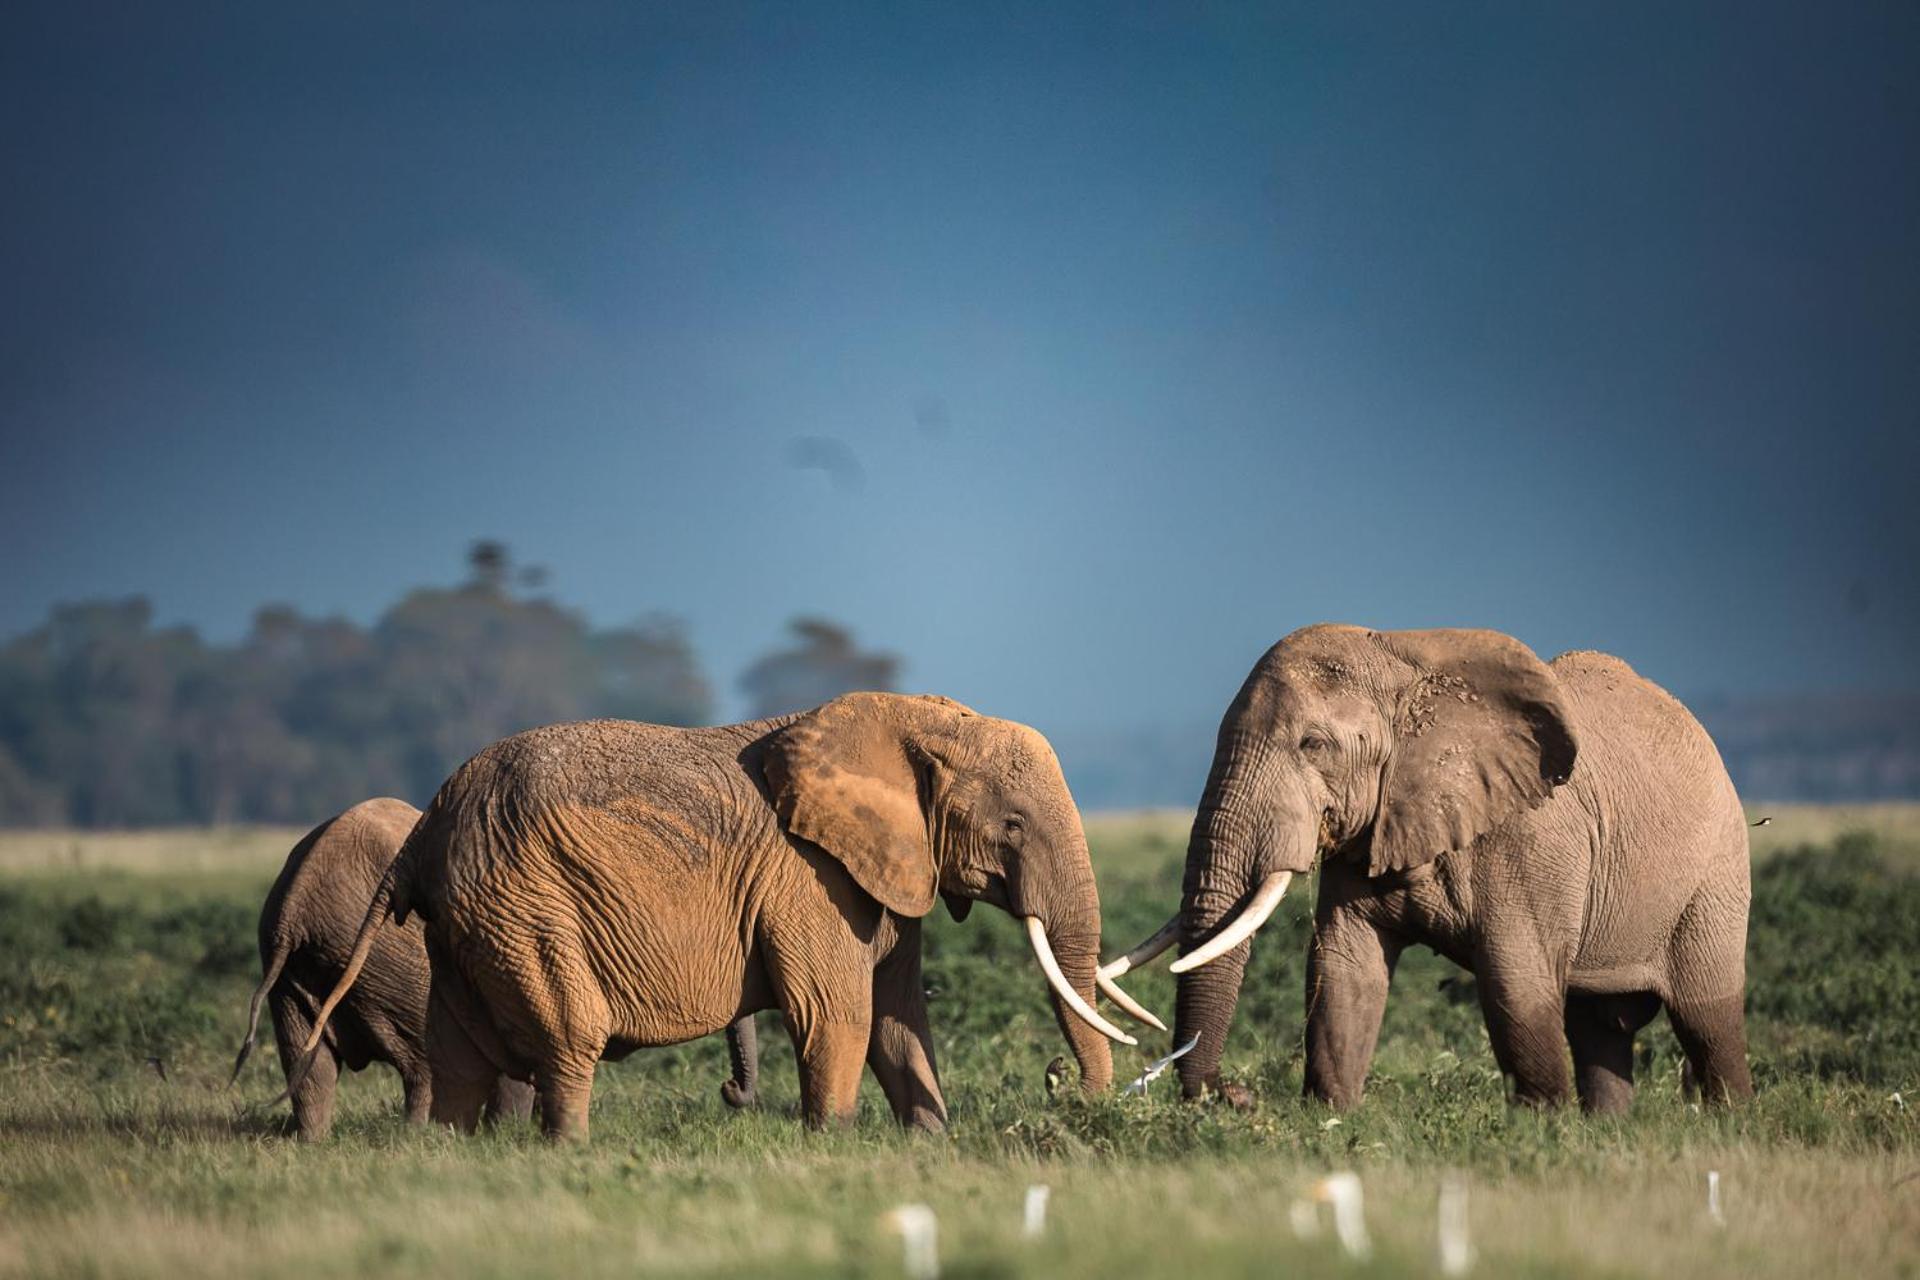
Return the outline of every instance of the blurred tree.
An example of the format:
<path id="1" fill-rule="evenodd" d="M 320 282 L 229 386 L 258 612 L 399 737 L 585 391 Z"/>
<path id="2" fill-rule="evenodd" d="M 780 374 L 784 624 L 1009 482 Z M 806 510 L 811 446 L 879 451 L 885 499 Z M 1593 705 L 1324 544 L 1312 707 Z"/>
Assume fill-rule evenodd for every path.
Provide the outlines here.
<path id="1" fill-rule="evenodd" d="M 181 781 L 179 754 L 171 734 L 179 686 L 204 670 L 210 656 L 190 629 L 152 630 L 150 604 L 142 597 L 57 606 L 46 625 L 0 649 L 0 723 L 6 730 L 5 742 L 24 771 L 61 792 L 67 820 L 79 825 L 122 825 L 139 821 L 177 822 L 189 816 Z"/>
<path id="2" fill-rule="evenodd" d="M 677 725 L 702 723 L 710 716 L 711 693 L 679 620 L 658 614 L 629 627 L 595 633 L 588 639 L 597 683 L 592 698 L 598 715 Z"/>
<path id="3" fill-rule="evenodd" d="M 751 718 L 766 718 L 808 709 L 852 690 L 894 691 L 901 659 L 893 653 L 859 651 L 848 629 L 820 618 L 800 617 L 788 625 L 800 642 L 795 647 L 779 650 L 758 659 L 742 676 L 739 684 L 749 700 Z"/>
<path id="4" fill-rule="evenodd" d="M 505 544 L 492 539 L 479 539 L 470 544 L 467 557 L 470 574 L 468 586 L 473 589 L 497 594 L 503 590 L 511 571 L 511 556 Z"/>
<path id="5" fill-rule="evenodd" d="M 108 826 L 247 821 L 307 824 L 373 794 L 392 794 L 424 802 L 453 768 L 484 745 L 518 730 L 572 717 L 619 716 L 682 725 L 709 718 L 710 691 L 681 627 L 664 617 L 601 632 L 548 600 L 515 598 L 512 558 L 503 543 L 479 541 L 468 552 L 469 580 L 459 588 L 411 591 L 366 631 L 343 619 L 311 619 L 282 604 L 262 608 L 238 646 L 209 649 L 190 628 L 154 629 L 145 599 L 58 606 L 42 627 L 0 645 L 0 826 L 53 825 Z M 540 585 L 521 570 L 522 586 Z"/>

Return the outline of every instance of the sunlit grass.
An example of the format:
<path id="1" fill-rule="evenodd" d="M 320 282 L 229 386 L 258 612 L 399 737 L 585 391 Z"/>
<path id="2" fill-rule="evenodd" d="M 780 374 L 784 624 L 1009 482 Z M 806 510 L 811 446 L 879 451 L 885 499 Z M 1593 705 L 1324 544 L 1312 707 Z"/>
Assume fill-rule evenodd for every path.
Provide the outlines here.
<path id="1" fill-rule="evenodd" d="M 1920 932 L 1920 894 L 1907 811 L 1889 811 L 1885 839 L 1849 836 L 1821 811 L 1774 808 L 1770 840 L 1822 845 L 1804 853 L 1769 844 L 1756 872 L 1750 1008 L 1759 1099 L 1734 1114 L 1697 1113 L 1679 1095 L 1677 1051 L 1662 1022 L 1643 1038 L 1640 1094 L 1630 1116 L 1610 1122 L 1508 1109 L 1466 976 L 1420 951 L 1399 972 L 1366 1104 L 1343 1117 L 1301 1100 L 1300 1001 L 1308 903 L 1291 903 L 1263 936 L 1225 1062 L 1260 1098 L 1252 1112 L 1178 1103 L 1170 1076 L 1147 1099 L 1048 1099 L 1041 1071 L 1063 1048 L 1015 923 L 991 911 L 930 925 L 928 980 L 953 1129 L 939 1140 L 899 1134 L 869 1081 L 854 1128 L 821 1136 L 800 1130 L 791 1052 L 767 1016 L 763 1110 L 735 1115 L 717 1097 L 725 1057 L 718 1039 L 636 1056 L 599 1072 L 589 1147 L 553 1148 L 524 1125 L 468 1140 L 399 1125 L 395 1079 L 379 1068 L 345 1081 L 336 1140 L 311 1149 L 279 1137 L 279 1113 L 254 1109 L 279 1083 L 271 1053 L 260 1055 L 236 1094 L 221 1088 L 257 964 L 252 935 L 259 897 L 296 832 L 239 836 L 200 870 L 183 869 L 158 850 L 211 847 L 186 836 L 82 837 L 79 868 L 19 861 L 21 836 L 0 843 L 0 1273 L 60 1275 L 676 1275 L 899 1275 L 899 1244 L 879 1220 L 888 1207 L 918 1199 L 937 1209 L 947 1275 L 1433 1275 L 1436 1187 L 1446 1169 L 1466 1172 L 1479 1274 L 1920 1275 L 1920 1177 L 1920 1059 L 1920 978 L 1905 949 Z M 1158 924 L 1177 896 L 1184 814 L 1090 820 L 1112 943 Z M 1315 1178 L 1340 1167 L 1361 1173 L 1375 1255 L 1364 1265 L 1347 1260 L 1329 1234 L 1296 1239 L 1288 1210 Z M 1053 1187 L 1048 1233 L 1037 1243 L 1019 1238 L 1022 1197 L 1032 1181 Z M 1171 1011 L 1172 982 L 1159 965 L 1128 983 L 1151 1006 Z M 1725 1227 L 1705 1215 L 1706 1170 L 1723 1174 Z"/>

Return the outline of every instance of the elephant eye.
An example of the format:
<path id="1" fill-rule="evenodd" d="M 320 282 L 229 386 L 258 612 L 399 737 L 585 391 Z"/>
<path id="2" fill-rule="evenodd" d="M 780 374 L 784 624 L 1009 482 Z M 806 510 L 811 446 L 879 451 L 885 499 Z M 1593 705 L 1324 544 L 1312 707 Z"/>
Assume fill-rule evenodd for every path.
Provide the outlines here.
<path id="1" fill-rule="evenodd" d="M 1315 753 L 1325 750 L 1330 745 L 1326 739 L 1314 734 L 1308 734 L 1301 739 L 1299 749 L 1305 753 Z"/>
<path id="2" fill-rule="evenodd" d="M 1002 821 L 1007 840 L 1011 843 L 1017 845 L 1023 840 L 1024 832 L 1024 820 L 1018 815 L 1010 815 Z"/>

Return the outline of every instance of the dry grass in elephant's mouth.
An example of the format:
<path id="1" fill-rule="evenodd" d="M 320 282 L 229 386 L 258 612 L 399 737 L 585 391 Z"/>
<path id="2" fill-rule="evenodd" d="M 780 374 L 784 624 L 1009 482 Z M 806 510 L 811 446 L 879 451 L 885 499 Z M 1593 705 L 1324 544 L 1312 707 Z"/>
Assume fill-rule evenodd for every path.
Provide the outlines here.
<path id="1" fill-rule="evenodd" d="M 1734 1115 L 1694 1114 L 1679 1098 L 1677 1050 L 1662 1021 L 1642 1037 L 1639 1099 L 1624 1121 L 1512 1112 L 1504 1104 L 1469 977 L 1425 952 L 1409 954 L 1397 975 L 1366 1104 L 1342 1118 L 1299 1100 L 1302 969 L 1310 900 L 1290 901 L 1261 936 L 1225 1061 L 1262 1099 L 1251 1113 L 1178 1104 L 1170 1075 L 1142 1099 L 1049 1100 L 1041 1076 L 1063 1046 L 1016 922 L 986 911 L 957 926 L 937 914 L 929 929 L 927 983 L 954 1123 L 944 1140 L 898 1134 L 870 1083 L 855 1130 L 821 1136 L 800 1132 L 791 1052 L 766 1018 L 762 1112 L 729 1114 L 716 1093 L 726 1061 L 718 1038 L 602 1067 L 587 1149 L 553 1149 L 523 1127 L 468 1141 L 399 1127 L 395 1079 L 381 1067 L 345 1081 L 336 1141 L 303 1149 L 276 1136 L 278 1113 L 248 1110 L 280 1083 L 271 1061 L 255 1061 L 236 1095 L 220 1089 L 257 971 L 253 931 L 261 898 L 290 841 L 286 835 L 2 837 L 0 844 L 0 1275 L 672 1274 L 899 1275 L 899 1242 L 878 1219 L 903 1200 L 935 1206 L 946 1275 L 1434 1275 L 1434 1202 L 1443 1170 L 1466 1171 L 1477 1274 L 1911 1275 L 1920 1246 L 1920 971 L 1906 957 L 1920 930 L 1920 807 L 1853 813 L 1774 808 L 1757 848 L 1747 987 L 1757 1102 Z M 1180 814 L 1089 820 L 1110 941 L 1151 930 L 1177 895 L 1186 824 Z M 1374 1258 L 1356 1270 L 1329 1235 L 1301 1242 L 1287 1227 L 1289 1207 L 1313 1178 L 1340 1167 L 1361 1173 Z M 1021 1239 L 1023 1193 L 1035 1181 L 1053 1187 L 1045 1237 Z M 1132 980 L 1147 1005 L 1170 1011 L 1173 987 L 1161 964 Z M 1722 1174 L 1724 1228 L 1705 1215 L 1706 1170 Z"/>

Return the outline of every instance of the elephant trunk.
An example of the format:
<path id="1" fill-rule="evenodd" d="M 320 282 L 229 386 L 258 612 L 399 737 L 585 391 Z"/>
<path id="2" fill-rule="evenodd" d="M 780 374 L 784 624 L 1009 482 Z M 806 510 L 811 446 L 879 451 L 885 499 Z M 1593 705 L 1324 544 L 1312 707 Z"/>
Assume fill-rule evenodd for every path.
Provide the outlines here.
<path id="1" fill-rule="evenodd" d="M 1259 752 L 1232 741 L 1223 745 L 1194 820 L 1187 858 L 1180 918 L 1181 952 L 1176 1003 L 1175 1044 L 1199 1041 L 1178 1063 L 1184 1094 L 1194 1098 L 1219 1085 L 1219 1065 L 1250 954 L 1252 933 L 1277 908 L 1293 872 L 1310 869 L 1318 840 L 1317 827 L 1298 818 L 1292 807 L 1251 784 L 1259 772 Z"/>
<path id="2" fill-rule="evenodd" d="M 1050 964 L 1057 970 L 1057 981 L 1050 975 L 1049 996 L 1058 1024 L 1078 1064 L 1082 1090 L 1091 1093 L 1103 1091 L 1111 1085 L 1113 1068 L 1109 1034 L 1119 1034 L 1109 1024 L 1106 1031 L 1086 1016 L 1096 1002 L 1100 939 L 1100 907 L 1090 861 L 1083 847 L 1077 863 L 1085 869 L 1066 885 L 1022 885 L 1016 914 L 1026 915 L 1031 941 L 1044 969 Z M 1084 1008 L 1078 1010 L 1062 988 L 1070 989 Z"/>
<path id="3" fill-rule="evenodd" d="M 1070 1007 L 1066 999 L 1056 990 L 1048 991 L 1058 1025 L 1068 1042 L 1079 1068 L 1082 1090 L 1093 1094 L 1109 1088 L 1113 1072 L 1110 1039 Z M 1090 929 L 1083 923 L 1046 925 L 1047 940 L 1066 982 L 1088 1006 L 1093 1005 L 1096 995 L 1095 973 L 1099 963 L 1099 935 L 1097 919 Z"/>
<path id="4" fill-rule="evenodd" d="M 1210 788 L 1197 815 L 1191 833 L 1180 916 L 1181 953 L 1192 953 L 1242 906 L 1251 888 L 1254 851 L 1250 824 L 1220 804 Z M 1177 1063 L 1184 1096 L 1197 1097 L 1219 1085 L 1219 1066 L 1252 945 L 1249 938 L 1203 967 L 1181 974 L 1177 985 L 1174 1043 L 1182 1046 L 1197 1037 L 1198 1043 Z"/>

